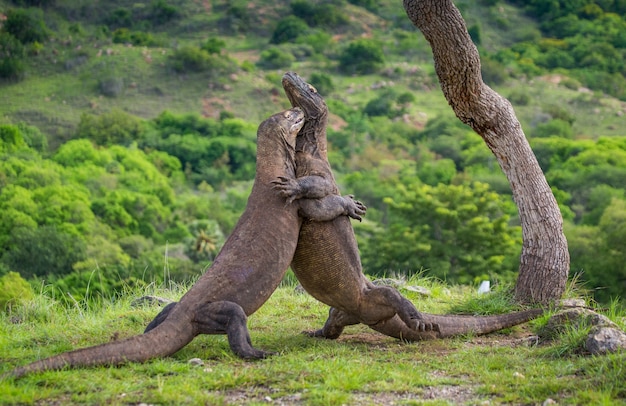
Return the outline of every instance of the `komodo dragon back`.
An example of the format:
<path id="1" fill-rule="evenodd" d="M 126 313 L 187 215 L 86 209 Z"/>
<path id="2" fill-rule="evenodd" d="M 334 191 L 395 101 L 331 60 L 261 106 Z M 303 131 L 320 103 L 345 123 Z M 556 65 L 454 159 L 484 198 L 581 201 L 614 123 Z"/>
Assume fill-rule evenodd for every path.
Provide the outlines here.
<path id="1" fill-rule="evenodd" d="M 418 312 L 413 304 L 390 287 L 375 287 L 363 274 L 358 247 L 350 221 L 346 218 L 337 218 L 330 222 L 323 223 L 303 222 L 292 268 L 305 290 L 320 301 L 332 307 L 324 327 L 310 335 L 336 339 L 347 325 L 363 323 L 384 334 L 405 340 L 414 341 L 468 334 L 484 334 L 523 323 L 542 314 L 543 310 L 531 310 L 495 316 L 473 316 L 435 315 Z M 306 122 L 298 137 L 296 144 L 296 173 L 298 182 L 312 175 L 323 177 L 334 182 L 326 151 L 326 132 L 328 109 L 322 97 L 314 88 L 295 73 L 287 72 L 283 77 L 283 87 L 292 105 L 304 109 Z"/>

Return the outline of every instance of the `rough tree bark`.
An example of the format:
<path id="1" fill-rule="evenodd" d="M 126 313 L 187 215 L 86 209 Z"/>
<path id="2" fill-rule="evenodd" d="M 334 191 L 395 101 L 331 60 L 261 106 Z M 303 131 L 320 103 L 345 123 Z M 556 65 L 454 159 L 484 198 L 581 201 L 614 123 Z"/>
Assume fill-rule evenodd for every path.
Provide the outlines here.
<path id="1" fill-rule="evenodd" d="M 560 210 L 542 171 L 527 141 L 510 103 L 482 81 L 479 54 L 468 33 L 462 16 L 451 0 L 404 0 L 404 6 L 410 20 L 422 32 L 432 48 L 436 69 L 443 93 L 459 119 L 479 133 L 497 159 L 509 181 L 522 225 L 523 242 L 517 283 L 515 289 L 516 299 L 524 303 L 547 303 L 559 299 L 564 292 L 569 270 L 569 256 Z"/>

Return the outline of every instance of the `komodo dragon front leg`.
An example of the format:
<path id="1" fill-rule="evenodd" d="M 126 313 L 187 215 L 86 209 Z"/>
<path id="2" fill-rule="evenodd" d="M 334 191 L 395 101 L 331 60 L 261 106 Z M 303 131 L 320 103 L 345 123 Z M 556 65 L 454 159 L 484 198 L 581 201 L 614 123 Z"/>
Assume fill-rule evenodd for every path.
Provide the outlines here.
<path id="1" fill-rule="evenodd" d="M 495 316 L 477 317 L 447 315 L 443 316 L 417 312 L 413 304 L 390 287 L 375 287 L 363 274 L 357 243 L 350 221 L 344 216 L 328 222 L 316 223 L 305 220 L 301 226 L 298 243 L 291 267 L 304 289 L 320 301 L 332 307 L 328 319 L 323 328 L 311 334 L 318 337 L 336 338 L 341 334 L 345 326 L 359 323 L 363 323 L 384 334 L 409 341 L 448 337 L 461 334 L 484 334 L 525 322 L 542 314 L 544 310 L 536 309 Z M 296 74 L 288 71 L 283 77 L 283 86 L 292 106 L 303 108 L 307 120 L 296 139 L 296 179 L 279 179 L 275 184 L 282 196 L 288 199 L 303 193 L 309 176 L 323 177 L 334 185 L 334 193 L 340 194 L 328 161 L 326 132 L 328 109 L 324 100 L 315 89 Z"/>

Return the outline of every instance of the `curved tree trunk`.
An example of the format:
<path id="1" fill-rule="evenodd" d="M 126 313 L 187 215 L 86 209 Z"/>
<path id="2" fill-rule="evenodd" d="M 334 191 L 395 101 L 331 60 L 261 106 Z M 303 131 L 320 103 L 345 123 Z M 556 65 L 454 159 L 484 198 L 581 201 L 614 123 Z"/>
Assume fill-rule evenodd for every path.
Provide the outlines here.
<path id="1" fill-rule="evenodd" d="M 547 303 L 559 299 L 564 292 L 569 270 L 569 256 L 566 239 L 563 233 L 562 217 L 556 201 L 541 169 L 527 141 L 510 103 L 482 82 L 479 55 L 468 33 L 462 16 L 450 0 L 404 0 L 404 6 L 408 16 L 415 26 L 420 29 L 432 47 L 436 70 L 445 96 L 458 118 L 480 134 L 497 159 L 510 184 L 522 224 L 523 242 L 518 278 L 515 290 L 516 299 L 525 303 Z"/>

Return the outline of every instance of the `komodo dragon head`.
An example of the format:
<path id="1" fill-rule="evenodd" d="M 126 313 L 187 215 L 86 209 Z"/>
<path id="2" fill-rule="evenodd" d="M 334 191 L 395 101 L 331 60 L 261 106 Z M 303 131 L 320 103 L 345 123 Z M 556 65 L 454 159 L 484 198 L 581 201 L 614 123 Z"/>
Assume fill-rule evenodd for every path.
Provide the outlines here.
<path id="1" fill-rule="evenodd" d="M 294 72 L 288 72 L 283 75 L 282 82 L 283 86 L 290 101 L 292 106 L 302 108 L 306 117 L 306 122 L 300 132 L 296 142 L 296 151 L 301 151 L 325 159 L 327 158 L 327 150 L 326 127 L 328 116 L 328 108 L 323 98 L 314 87 L 306 82 L 298 75 Z"/>
<path id="2" fill-rule="evenodd" d="M 273 115 L 261 123 L 258 129 L 258 137 L 264 137 L 271 138 L 278 134 L 282 138 L 284 143 L 292 149 L 295 148 L 296 140 L 297 136 L 305 123 L 305 113 L 300 107 L 296 107 Z"/>

